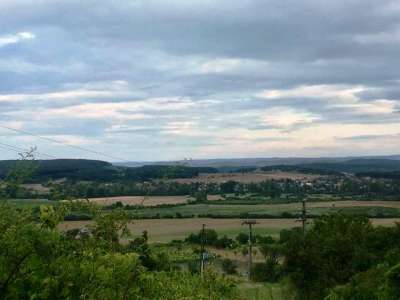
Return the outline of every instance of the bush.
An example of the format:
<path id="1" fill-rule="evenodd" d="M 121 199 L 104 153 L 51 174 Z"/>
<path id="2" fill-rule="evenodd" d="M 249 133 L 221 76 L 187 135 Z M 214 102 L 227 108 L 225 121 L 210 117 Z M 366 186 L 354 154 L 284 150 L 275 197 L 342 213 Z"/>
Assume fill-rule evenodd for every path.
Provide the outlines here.
<path id="1" fill-rule="evenodd" d="M 221 265 L 223 271 L 228 274 L 236 274 L 237 272 L 237 264 L 232 260 L 227 258 L 222 260 Z"/>
<path id="2" fill-rule="evenodd" d="M 237 238 L 235 238 L 238 243 L 242 245 L 247 244 L 248 242 L 249 236 L 247 234 L 243 233 L 239 233 L 236 237 Z"/>
<path id="3" fill-rule="evenodd" d="M 265 236 L 258 235 L 256 236 L 255 237 L 257 244 L 271 244 L 275 243 L 275 240 L 270 236 L 269 235 Z"/>
<path id="4" fill-rule="evenodd" d="M 227 248 L 231 249 L 235 248 L 236 244 L 233 240 L 229 238 L 225 235 L 221 238 L 216 240 L 213 245 L 214 246 L 218 248 Z"/>
<path id="5" fill-rule="evenodd" d="M 268 261 L 265 263 L 257 263 L 253 264 L 252 268 L 251 277 L 252 280 L 258 282 L 263 282 L 267 281 L 272 282 L 277 282 L 280 278 L 281 274 L 281 270 L 280 265 L 272 261 Z"/>
<path id="6" fill-rule="evenodd" d="M 205 229 L 204 232 L 204 241 L 205 245 L 215 245 L 215 244 L 218 239 L 218 235 L 216 231 L 212 229 Z M 185 240 L 187 242 L 193 244 L 201 244 L 202 236 L 202 231 L 201 231 L 197 234 L 193 234 L 195 233 L 190 234 Z"/>

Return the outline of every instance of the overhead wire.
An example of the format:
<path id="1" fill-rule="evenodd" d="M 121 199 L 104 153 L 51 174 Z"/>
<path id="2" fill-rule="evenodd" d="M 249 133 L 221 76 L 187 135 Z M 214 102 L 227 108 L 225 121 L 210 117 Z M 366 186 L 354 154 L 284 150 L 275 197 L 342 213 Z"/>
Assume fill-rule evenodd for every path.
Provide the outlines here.
<path id="1" fill-rule="evenodd" d="M 28 149 L 11 145 L 6 143 L 0 142 L 0 146 L 2 145 L 3 147 L 1 148 L 7 147 L 11 149 L 9 150 L 13 150 L 19 153 L 29 152 L 32 149 Z M 58 158 L 57 157 L 43 152 L 35 151 L 34 151 L 37 155 L 46 157 L 54 159 Z"/>
<path id="2" fill-rule="evenodd" d="M 51 138 L 42 136 L 28 131 L 14 128 L 3 125 L 0 125 L 1 128 L 10 130 L 16 132 L 36 137 L 40 139 L 48 141 L 62 145 L 68 147 L 76 149 L 101 156 L 111 158 L 111 159 L 121 161 L 128 162 L 129 160 L 101 152 L 89 149 L 81 146 L 73 145 Z"/>

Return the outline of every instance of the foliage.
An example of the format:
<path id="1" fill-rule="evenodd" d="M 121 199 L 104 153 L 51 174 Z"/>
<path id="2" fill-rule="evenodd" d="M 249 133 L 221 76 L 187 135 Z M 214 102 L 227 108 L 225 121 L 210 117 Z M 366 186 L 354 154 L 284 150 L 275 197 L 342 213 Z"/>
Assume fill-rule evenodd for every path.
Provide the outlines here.
<path id="1" fill-rule="evenodd" d="M 40 206 L 39 217 L 29 208 L 19 208 L 9 205 L 7 201 L 1 201 L 0 206 L 0 299 L 7 299 L 207 299 L 234 299 L 234 283 L 209 271 L 202 277 L 185 272 L 177 271 L 170 267 L 169 258 L 163 253 L 154 253 L 147 244 L 148 237 L 146 231 L 126 247 L 120 243 L 121 238 L 131 237 L 128 227 L 129 218 L 123 210 L 115 210 L 107 213 L 95 206 L 81 202 L 70 203 L 64 202 L 57 206 Z M 89 227 L 62 233 L 57 228 L 59 222 L 76 206 L 80 211 L 84 205 L 93 217 L 93 221 Z"/>
<path id="2" fill-rule="evenodd" d="M 223 271 L 228 274 L 236 274 L 237 272 L 237 264 L 232 260 L 228 258 L 226 258 L 221 261 L 221 266 Z"/>
<path id="3" fill-rule="evenodd" d="M 218 238 L 213 244 L 216 248 L 220 248 L 227 249 L 225 248 L 231 249 L 236 248 L 237 245 L 234 240 L 233 240 L 229 238 L 225 235 L 220 238 Z"/>
<path id="4" fill-rule="evenodd" d="M 212 229 L 206 229 L 205 228 L 204 233 L 201 231 L 200 230 L 198 234 L 193 233 L 189 235 L 186 239 L 186 240 L 188 243 L 197 244 L 201 244 L 202 240 L 202 236 L 204 239 L 204 244 L 207 245 L 214 245 L 218 239 L 218 235 L 216 231 Z"/>
<path id="5" fill-rule="evenodd" d="M 251 272 L 251 279 L 256 282 L 263 282 L 268 281 L 267 267 L 266 263 L 255 263 L 252 265 Z"/>
<path id="6" fill-rule="evenodd" d="M 282 243 L 285 256 L 283 266 L 291 281 L 296 291 L 298 299 L 322 299 L 328 295 L 333 299 L 399 299 L 391 297 L 397 293 L 395 287 L 398 283 L 398 271 L 395 266 L 400 260 L 398 244 L 400 237 L 400 226 L 389 228 L 374 228 L 366 217 L 345 215 L 340 213 L 321 217 L 314 221 L 313 225 L 304 235 L 300 232 L 284 235 L 286 242 Z M 370 291 L 376 291 L 375 295 Z"/>
<path id="7" fill-rule="evenodd" d="M 145 166 L 133 168 L 125 168 L 124 180 L 143 181 L 147 181 L 153 179 L 161 179 L 184 178 L 190 178 L 195 177 L 199 175 L 199 173 L 215 173 L 218 171 L 214 168 L 202 167 L 192 167 L 176 165 L 145 165 Z"/>
<path id="8" fill-rule="evenodd" d="M 203 234 L 201 230 L 198 234 L 192 233 L 185 239 L 185 241 L 191 244 L 196 244 L 200 245 L 202 243 L 202 239 L 204 238 L 203 243 L 204 241 L 204 245 L 213 246 L 217 248 L 223 248 L 223 249 L 227 248 L 232 249 L 237 247 L 237 246 L 236 242 L 232 239 L 229 238 L 225 235 L 221 237 L 218 237 L 218 235 L 216 231 L 212 229 L 205 229 Z"/>
<path id="9" fill-rule="evenodd" d="M 120 245 L 119 240 L 125 230 L 126 222 L 118 212 L 109 214 L 98 212 L 87 235 L 64 234 L 55 229 L 60 208 L 42 209 L 39 223 L 30 210 L 19 211 L 5 203 L 0 206 L 0 298 L 9 299 L 166 299 L 220 299 L 233 296 L 233 283 L 214 274 L 206 274 L 203 280 L 198 276 L 170 269 L 167 262 L 169 258 L 153 254 L 146 244 L 146 234 L 142 236 L 141 243 L 136 243 L 134 249 Z"/>
<path id="10" fill-rule="evenodd" d="M 55 159 L 51 160 L 37 160 L 37 170 L 29 180 L 36 182 L 44 182 L 48 180 L 65 179 L 73 181 L 83 181 L 110 182 L 118 180 L 124 181 L 128 180 L 141 182 L 153 179 L 186 178 L 191 178 L 196 176 L 200 173 L 216 173 L 217 169 L 205 167 L 172 166 L 156 165 L 151 165 L 139 167 L 117 167 L 107 162 L 95 160 L 75 159 Z M 14 169 L 15 164 L 19 164 L 18 169 L 25 168 L 29 165 L 27 160 L 20 161 L 12 160 L 0 161 L 0 178 L 5 178 L 10 171 Z"/>

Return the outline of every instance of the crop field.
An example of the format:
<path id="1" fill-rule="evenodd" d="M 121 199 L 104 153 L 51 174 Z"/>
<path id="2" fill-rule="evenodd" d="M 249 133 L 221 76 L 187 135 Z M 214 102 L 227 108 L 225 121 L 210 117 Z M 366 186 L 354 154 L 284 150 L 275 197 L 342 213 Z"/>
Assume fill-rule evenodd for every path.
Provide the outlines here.
<path id="1" fill-rule="evenodd" d="M 301 203 L 275 204 L 256 204 L 252 205 L 240 204 L 225 204 L 219 203 L 217 204 L 196 204 L 164 208 L 159 207 L 153 208 L 145 208 L 131 211 L 132 215 L 136 217 L 169 216 L 178 214 L 185 217 L 190 216 L 200 216 L 210 214 L 217 216 L 237 216 L 240 214 L 262 215 L 279 216 L 284 213 L 288 213 L 295 214 L 300 212 L 301 208 Z M 356 213 L 363 213 L 372 216 L 379 214 L 383 216 L 388 216 L 400 213 L 400 202 L 394 201 L 324 201 L 322 202 L 309 202 L 307 205 L 308 212 L 313 215 L 319 215 L 334 212 L 341 210 Z"/>
<path id="2" fill-rule="evenodd" d="M 50 188 L 43 186 L 45 185 L 39 184 L 23 184 L 22 186 L 27 189 L 37 192 L 40 194 L 45 194 L 49 193 L 50 189 Z"/>
<path id="3" fill-rule="evenodd" d="M 200 218 L 192 218 L 188 219 L 158 219 L 134 220 L 129 226 L 129 228 L 134 235 L 139 235 L 145 230 L 147 230 L 149 234 L 149 239 L 153 242 L 167 242 L 176 239 L 182 239 L 193 232 L 197 232 L 201 229 L 202 224 L 206 224 L 207 228 L 215 229 L 220 234 L 225 234 L 229 236 L 234 236 L 241 232 L 247 232 L 247 228 L 242 225 L 243 220 L 239 219 L 222 219 Z M 258 223 L 254 229 L 255 234 L 269 234 L 274 235 L 278 234 L 281 229 L 287 228 L 291 228 L 299 224 L 292 219 L 265 219 L 263 220 L 257 220 Z M 81 227 L 90 224 L 90 221 L 70 221 L 64 222 L 60 225 L 60 230 L 67 230 Z"/>
<path id="4" fill-rule="evenodd" d="M 13 205 L 23 208 L 32 208 L 37 207 L 41 205 L 52 205 L 57 204 L 57 202 L 44 199 L 10 199 L 12 200 L 7 200 L 7 202 Z"/>
<path id="5" fill-rule="evenodd" d="M 287 172 L 276 170 L 278 171 L 264 172 L 235 173 L 227 173 L 205 174 L 201 174 L 197 177 L 193 178 L 186 178 L 176 179 L 172 180 L 181 183 L 203 182 L 214 183 L 221 183 L 229 181 L 234 181 L 242 183 L 258 183 L 267 180 L 276 179 L 274 180 L 285 179 L 290 179 L 304 181 L 309 181 L 325 176 L 323 175 L 307 174 L 296 172 Z"/>
<path id="6" fill-rule="evenodd" d="M 191 233 L 201 230 L 202 224 L 206 224 L 207 228 L 215 229 L 220 234 L 225 234 L 231 237 L 235 236 L 241 232 L 247 232 L 247 227 L 242 225 L 243 219 L 222 219 L 200 218 L 193 218 L 189 219 L 163 219 L 141 220 L 135 220 L 128 226 L 134 236 L 140 235 L 144 230 L 148 231 L 150 242 L 168 242 L 175 239 L 183 239 Z M 277 236 L 282 229 L 292 228 L 301 225 L 293 219 L 258 219 L 253 232 L 256 234 L 270 235 Z M 60 230 L 68 230 L 85 226 L 90 224 L 90 221 L 68 221 L 60 224 Z M 374 225 L 391 226 L 400 221 L 400 217 L 395 219 L 370 219 Z"/>
<path id="7" fill-rule="evenodd" d="M 91 202 L 101 205 L 110 205 L 117 202 L 120 202 L 125 205 L 136 205 L 151 206 L 155 206 L 165 204 L 182 204 L 187 203 L 191 199 L 190 196 L 121 196 L 117 197 L 111 197 L 91 198 L 87 199 Z M 219 200 L 221 197 L 218 195 L 208 195 L 208 200 L 212 201 L 215 200 Z"/>

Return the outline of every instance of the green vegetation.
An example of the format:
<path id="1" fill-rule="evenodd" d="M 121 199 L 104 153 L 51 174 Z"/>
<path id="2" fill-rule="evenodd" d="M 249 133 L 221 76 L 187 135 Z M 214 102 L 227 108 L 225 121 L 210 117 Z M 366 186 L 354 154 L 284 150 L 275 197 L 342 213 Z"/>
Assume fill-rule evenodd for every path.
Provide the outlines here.
<path id="1" fill-rule="evenodd" d="M 374 178 L 400 180 L 400 171 L 394 171 L 382 172 L 374 171 L 371 171 L 367 172 L 363 172 L 357 173 L 357 176 L 360 177 L 369 177 Z"/>
<path id="2" fill-rule="evenodd" d="M 276 205 L 255 204 L 249 205 L 224 203 L 233 200 L 228 198 L 213 205 L 202 194 L 197 203 L 148 208 L 125 206 L 121 204 L 103 208 L 84 202 L 53 202 L 46 200 L 2 200 L 0 204 L 0 298 L 5 299 L 235 299 L 290 299 L 307 300 L 315 299 L 338 300 L 365 299 L 389 300 L 400 299 L 400 223 L 393 227 L 373 227 L 366 214 L 383 217 L 399 215 L 399 209 L 394 207 L 353 207 L 343 208 L 332 206 L 310 206 L 310 215 L 317 216 L 304 232 L 299 227 L 281 230 L 279 235 L 260 235 L 255 227 L 252 254 L 259 256 L 251 267 L 251 281 L 244 281 L 243 260 L 247 255 L 248 235 L 242 232 L 234 236 L 208 228 L 203 232 L 190 234 L 185 241 L 176 241 L 162 245 L 148 243 L 149 237 L 147 230 L 134 237 L 129 229 L 131 218 L 149 217 L 149 213 L 162 217 L 181 218 L 190 214 L 198 216 L 230 217 L 235 214 L 245 217 L 254 216 L 261 217 L 298 216 L 298 208 L 294 204 Z M 21 185 L 32 175 L 33 161 L 22 163 L 8 173 L 0 187 L 0 194 L 4 199 L 21 194 Z M 243 185 L 231 181 L 217 186 L 223 191 L 241 195 L 243 187 L 259 189 L 271 198 L 282 196 L 280 187 L 292 188 L 301 186 L 295 181 L 283 185 L 278 180 L 252 185 Z M 58 230 L 60 222 L 71 216 L 88 217 L 92 220 L 84 226 L 63 231 Z M 209 253 L 204 274 L 199 274 L 199 249 L 203 241 Z M 343 180 L 341 184 L 342 188 L 353 189 L 361 188 L 364 182 Z M 368 191 L 383 189 L 382 182 L 371 182 Z M 199 190 L 206 195 L 206 190 Z"/>
<path id="3" fill-rule="evenodd" d="M 178 205 L 162 207 L 156 207 L 136 208 L 129 213 L 134 218 L 184 218 L 197 217 L 220 218 L 246 218 L 250 217 L 255 218 L 298 218 L 300 215 L 300 207 L 297 205 L 290 206 L 268 205 L 240 205 L 193 204 L 189 205 Z M 366 215 L 370 217 L 400 217 L 400 208 L 370 206 L 368 207 L 313 207 L 308 209 L 309 216 L 313 217 L 340 211 L 347 214 L 353 214 Z"/>
<path id="4" fill-rule="evenodd" d="M 52 160 L 35 160 L 35 170 L 29 180 L 33 182 L 45 182 L 51 180 L 63 179 L 75 182 L 80 181 L 108 182 L 119 181 L 134 181 L 141 182 L 153 179 L 190 178 L 197 176 L 200 173 L 214 173 L 218 171 L 214 168 L 202 167 L 173 166 L 155 165 L 149 165 L 131 168 L 114 166 L 110 163 L 102 161 L 78 159 L 56 159 Z M 0 179 L 6 177 L 13 169 L 16 163 L 20 164 L 29 165 L 33 164 L 31 160 L 17 161 L 11 160 L 0 161 Z"/>
<path id="5" fill-rule="evenodd" d="M 344 162 L 324 163 L 318 163 L 300 164 L 295 166 L 297 167 L 310 170 L 316 172 L 320 171 L 324 172 L 329 171 L 327 172 L 350 173 L 355 173 L 375 171 L 384 172 L 396 171 L 400 171 L 400 160 L 382 159 L 352 159 Z"/>
<path id="6" fill-rule="evenodd" d="M 0 211 L 0 298 L 5 299 L 168 299 L 234 299 L 234 283 L 212 272 L 207 272 L 202 280 L 200 276 L 176 269 L 169 262 L 167 257 L 152 254 L 145 241 L 138 245 L 120 245 L 121 235 L 129 235 L 124 214 L 117 212 L 105 215 L 96 211 L 94 221 L 89 231 L 70 232 L 63 234 L 55 228 L 68 208 L 64 206 L 57 208 L 42 206 L 39 220 L 36 220 L 29 210 L 19 211 L 5 203 L 1 203 Z"/>
<path id="7" fill-rule="evenodd" d="M 298 299 L 347 299 L 399 299 L 400 295 L 399 285 L 400 241 L 400 225 L 388 228 L 378 227 L 374 228 L 366 217 L 358 216 L 348 216 L 341 213 L 322 217 L 314 222 L 313 226 L 304 235 L 298 231 L 289 235 L 284 244 L 283 251 L 284 255 L 283 270 L 287 275 L 293 287 Z"/>

